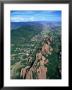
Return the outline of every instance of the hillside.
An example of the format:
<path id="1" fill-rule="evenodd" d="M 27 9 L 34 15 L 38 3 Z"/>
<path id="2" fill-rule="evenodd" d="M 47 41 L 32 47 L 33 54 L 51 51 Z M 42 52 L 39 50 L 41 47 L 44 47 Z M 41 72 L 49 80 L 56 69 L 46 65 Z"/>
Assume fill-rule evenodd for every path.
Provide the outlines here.
<path id="1" fill-rule="evenodd" d="M 12 26 L 13 24 L 11 31 L 11 78 L 14 79 L 14 78 L 17 79 L 21 79 L 20 74 L 21 68 L 23 68 L 29 65 L 33 65 L 34 61 L 35 61 L 36 53 L 38 52 L 38 48 L 41 48 L 43 44 L 45 38 L 48 37 L 49 34 L 52 38 L 52 41 L 51 46 L 53 49 L 53 51 L 51 55 L 46 54 L 45 58 L 46 56 L 46 60 L 47 59 L 49 60 L 49 64 L 46 65 L 47 69 L 48 67 L 47 79 L 60 79 L 61 77 L 59 71 L 59 70 L 61 67 L 61 55 L 60 57 L 61 49 L 61 26 L 59 22 L 58 25 L 55 21 L 55 23 L 41 22 L 28 22 L 24 23 L 20 22 L 22 23 L 18 22 L 20 23 L 13 23 Z M 35 79 L 35 74 L 34 77 Z M 30 59 L 31 57 L 31 61 Z"/>

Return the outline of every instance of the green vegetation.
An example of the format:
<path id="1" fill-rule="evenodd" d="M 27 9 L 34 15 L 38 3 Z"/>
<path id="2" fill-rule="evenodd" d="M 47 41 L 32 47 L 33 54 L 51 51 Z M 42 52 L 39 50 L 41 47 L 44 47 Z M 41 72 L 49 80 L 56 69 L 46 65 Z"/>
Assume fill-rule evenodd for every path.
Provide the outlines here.
<path id="1" fill-rule="evenodd" d="M 20 76 L 20 72 L 21 68 L 26 67 L 24 66 L 30 65 L 34 62 L 36 53 L 38 48 L 42 46 L 43 40 L 46 36 L 50 35 L 51 36 L 53 40 L 51 44 L 51 45 L 53 49 L 53 51 L 51 55 L 46 55 L 46 57 L 49 61 L 48 66 L 47 64 L 48 71 L 47 75 L 47 79 L 60 79 L 61 77 L 59 73 L 59 65 L 61 69 L 61 55 L 60 57 L 61 49 L 61 30 L 60 26 L 56 28 L 54 29 L 56 30 L 51 30 L 51 29 L 49 26 L 46 31 L 46 32 L 39 27 L 40 28 L 36 27 L 35 28 L 31 26 L 32 27 L 19 27 L 18 29 L 12 30 L 11 31 L 11 68 L 10 66 L 11 70 L 11 78 L 14 79 L 21 79 Z M 31 61 L 29 63 L 29 58 L 32 57 Z M 35 74 L 33 77 L 35 78 Z"/>

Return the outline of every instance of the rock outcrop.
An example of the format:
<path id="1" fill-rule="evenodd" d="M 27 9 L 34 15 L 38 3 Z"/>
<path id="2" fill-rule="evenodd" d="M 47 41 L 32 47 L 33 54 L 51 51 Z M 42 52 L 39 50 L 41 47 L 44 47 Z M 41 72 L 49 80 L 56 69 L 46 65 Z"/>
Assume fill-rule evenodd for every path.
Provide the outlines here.
<path id="1" fill-rule="evenodd" d="M 46 79 L 46 74 L 48 71 L 48 69 L 45 65 L 49 63 L 48 59 L 44 56 L 47 54 L 48 55 L 49 53 L 50 55 L 53 50 L 51 46 L 52 38 L 53 37 L 47 37 L 44 39 L 44 43 L 42 47 L 40 48 L 36 54 L 36 57 L 34 62 L 32 66 L 28 66 L 24 68 L 21 69 L 21 76 L 26 79 L 33 79 L 33 74 L 36 73 L 36 79 Z"/>

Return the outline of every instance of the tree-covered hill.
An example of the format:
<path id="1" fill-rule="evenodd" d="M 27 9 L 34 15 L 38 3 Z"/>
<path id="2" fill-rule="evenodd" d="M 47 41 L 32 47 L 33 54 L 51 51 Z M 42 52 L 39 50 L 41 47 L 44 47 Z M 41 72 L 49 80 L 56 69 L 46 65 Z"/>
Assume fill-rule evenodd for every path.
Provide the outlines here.
<path id="1" fill-rule="evenodd" d="M 14 29 L 14 26 L 11 30 L 11 68 L 10 66 L 11 70 L 11 78 L 14 79 L 21 79 L 20 74 L 21 68 L 25 68 L 24 67 L 32 64 L 35 60 L 36 55 L 38 48 L 41 48 L 43 44 L 43 41 L 48 35 L 52 37 L 52 41 L 51 46 L 53 49 L 53 51 L 51 55 L 46 54 L 46 57 L 49 61 L 48 65 L 45 66 L 48 68 L 47 79 L 60 79 L 61 77 L 59 70 L 61 69 L 61 55 L 60 57 L 61 53 L 61 25 L 55 23 L 55 25 L 50 23 L 50 24 L 46 22 L 38 22 L 40 23 L 36 22 L 27 22 L 29 23 L 19 25 L 19 26 L 18 28 L 18 23 L 15 27 Z M 29 61 L 30 59 L 31 57 L 31 61 Z"/>

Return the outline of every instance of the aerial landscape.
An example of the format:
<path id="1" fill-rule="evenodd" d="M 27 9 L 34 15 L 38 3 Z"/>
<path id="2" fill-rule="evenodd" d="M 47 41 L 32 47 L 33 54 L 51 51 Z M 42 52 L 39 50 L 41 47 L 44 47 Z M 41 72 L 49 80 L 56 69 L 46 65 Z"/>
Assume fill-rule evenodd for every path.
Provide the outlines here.
<path id="1" fill-rule="evenodd" d="M 11 32 L 11 49 L 10 70 L 10 78 L 13 79 L 46 79 L 61 79 L 61 60 L 61 11 L 57 11 L 53 10 L 54 11 L 46 10 L 47 11 L 39 10 L 14 10 L 10 12 L 10 16 Z"/>

